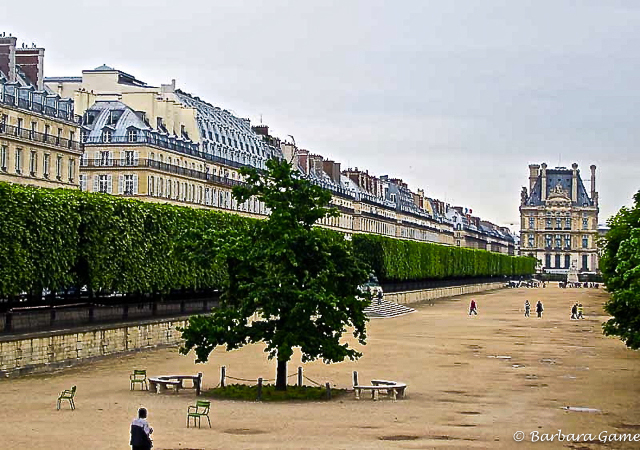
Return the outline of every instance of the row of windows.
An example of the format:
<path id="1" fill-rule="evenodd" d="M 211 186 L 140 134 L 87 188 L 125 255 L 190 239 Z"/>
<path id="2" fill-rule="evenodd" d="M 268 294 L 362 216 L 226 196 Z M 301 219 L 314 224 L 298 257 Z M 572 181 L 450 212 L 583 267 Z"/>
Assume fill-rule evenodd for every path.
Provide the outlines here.
<path id="1" fill-rule="evenodd" d="M 551 264 L 552 260 L 552 254 L 545 254 L 545 268 L 568 269 L 571 267 L 571 255 L 567 254 L 564 255 L 556 254 L 553 262 L 556 263 L 552 266 Z M 582 262 L 580 270 L 584 271 L 588 271 L 589 269 L 588 263 L 589 255 L 582 255 L 581 262 Z"/>
<path id="2" fill-rule="evenodd" d="M 544 244 L 545 248 L 561 248 L 570 249 L 572 246 L 571 239 L 571 235 L 563 235 L 555 234 L 557 235 L 546 234 L 544 238 Z M 535 234 L 528 234 L 527 242 L 527 246 L 531 248 L 536 247 L 535 238 Z M 589 235 L 582 235 L 582 248 L 589 248 Z"/>
<path id="3" fill-rule="evenodd" d="M 351 229 L 353 228 L 353 216 L 341 214 L 337 217 L 325 217 L 318 221 L 319 224 L 327 226 L 344 228 Z"/>
<path id="4" fill-rule="evenodd" d="M 551 218 L 546 218 L 545 223 L 546 229 L 553 229 L 555 225 L 555 229 L 567 229 L 567 230 L 572 228 L 572 219 L 568 217 L 564 218 L 555 218 L 555 220 Z M 582 218 L 582 230 L 589 230 L 589 222 L 588 218 Z M 528 228 L 531 229 L 535 229 L 535 217 L 529 217 Z"/>
<path id="5" fill-rule="evenodd" d="M 21 175 L 25 174 L 24 166 L 26 157 L 28 157 L 28 174 L 33 177 L 41 175 L 43 178 L 48 179 L 53 176 L 59 181 L 63 181 L 65 175 L 69 182 L 73 182 L 75 178 L 76 164 L 75 157 L 68 158 L 66 166 L 66 174 L 64 168 L 64 156 L 59 154 L 53 156 L 49 153 L 41 153 L 32 149 L 27 155 L 25 150 L 17 147 L 11 155 L 8 146 L 2 145 L 0 148 L 0 171 L 5 172 L 13 171 L 16 175 Z M 41 156 L 42 172 L 39 171 L 40 165 L 40 154 Z M 50 173 L 53 165 L 54 173 Z M 13 159 L 12 164 L 10 159 Z"/>
<path id="6" fill-rule="evenodd" d="M 8 115 L 4 114 L 0 118 L 0 127 L 4 128 L 5 125 L 15 125 L 19 133 L 23 130 L 28 130 L 30 134 L 29 139 L 34 140 L 37 133 L 41 133 L 45 136 L 54 136 L 60 139 L 66 138 L 72 141 L 75 139 L 75 130 L 69 130 L 68 136 L 64 136 L 64 129 L 61 127 L 52 126 L 45 122 L 43 126 L 39 121 L 31 120 L 28 129 L 24 119 L 19 117 L 15 118 L 15 124 L 12 124 Z"/>

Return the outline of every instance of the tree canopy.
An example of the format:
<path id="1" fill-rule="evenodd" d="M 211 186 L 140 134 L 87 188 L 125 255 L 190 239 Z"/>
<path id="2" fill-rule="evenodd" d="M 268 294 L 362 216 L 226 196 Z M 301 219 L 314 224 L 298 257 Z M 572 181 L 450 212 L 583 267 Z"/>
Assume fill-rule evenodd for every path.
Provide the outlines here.
<path id="1" fill-rule="evenodd" d="M 358 358 L 361 354 L 341 341 L 349 326 L 355 338 L 364 345 L 366 337 L 366 317 L 363 311 L 369 302 L 357 288 L 369 277 L 363 263 L 354 256 L 351 243 L 342 234 L 313 226 L 319 219 L 338 213 L 328 206 L 332 194 L 298 175 L 287 161 L 272 159 L 267 162 L 267 171 L 262 173 L 253 168 L 239 169 L 247 184 L 234 187 L 233 195 L 240 203 L 256 197 L 265 203 L 270 212 L 268 219 L 254 222 L 245 230 L 237 233 L 210 231 L 200 243 L 207 250 L 194 253 L 220 260 L 227 271 L 220 305 L 211 314 L 191 317 L 182 332 L 185 343 L 181 350 L 184 355 L 193 349 L 199 362 L 206 362 L 215 347 L 225 345 L 227 350 L 236 349 L 250 343 L 265 342 L 268 357 L 277 359 L 276 389 L 286 389 L 286 365 L 296 348 L 300 349 L 304 362 L 320 358 L 327 363 Z"/>
<path id="2" fill-rule="evenodd" d="M 632 208 L 624 207 L 607 222 L 610 228 L 604 239 L 604 252 L 600 262 L 600 266 L 607 288 L 611 293 L 611 297 L 605 306 L 605 311 L 614 316 L 603 325 L 605 334 L 619 336 L 631 348 L 636 349 L 640 348 L 640 191 L 634 196 L 635 204 Z"/>

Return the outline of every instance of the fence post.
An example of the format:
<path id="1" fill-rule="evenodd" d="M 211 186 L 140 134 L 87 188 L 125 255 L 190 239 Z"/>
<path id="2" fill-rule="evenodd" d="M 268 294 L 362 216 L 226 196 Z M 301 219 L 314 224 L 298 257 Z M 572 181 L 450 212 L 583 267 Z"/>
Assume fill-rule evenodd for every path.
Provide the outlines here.
<path id="1" fill-rule="evenodd" d="M 196 383 L 196 396 L 200 396 L 201 392 L 202 384 L 202 380 L 203 374 L 200 372 L 199 371 L 197 379 L 193 381 Z"/>
<path id="2" fill-rule="evenodd" d="M 221 369 L 221 376 L 220 385 L 223 389 L 225 386 L 226 368 L 226 366 L 222 366 Z"/>
<path id="3" fill-rule="evenodd" d="M 261 376 L 259 379 L 258 377 L 257 394 L 257 400 L 260 401 L 262 400 L 262 389 L 263 379 Z"/>
<path id="4" fill-rule="evenodd" d="M 358 386 L 359 385 L 358 380 L 358 373 L 357 371 L 353 371 L 353 382 L 354 386 Z"/>
<path id="5" fill-rule="evenodd" d="M 326 385 L 327 399 L 331 400 L 331 390 L 330 383 L 328 382 L 326 382 Z"/>
<path id="6" fill-rule="evenodd" d="M 302 367 L 298 367 L 297 377 L 298 381 L 298 386 L 301 387 L 303 383 L 303 371 Z"/>

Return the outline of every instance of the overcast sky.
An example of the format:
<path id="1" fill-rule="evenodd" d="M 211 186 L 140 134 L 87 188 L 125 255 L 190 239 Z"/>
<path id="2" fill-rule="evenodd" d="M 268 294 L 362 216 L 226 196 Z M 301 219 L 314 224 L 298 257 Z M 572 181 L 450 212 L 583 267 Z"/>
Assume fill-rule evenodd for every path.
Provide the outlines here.
<path id="1" fill-rule="evenodd" d="M 72 76 L 105 63 L 155 86 L 175 78 L 178 87 L 259 124 L 260 115 L 276 137 L 294 136 L 298 146 L 376 175 L 387 174 L 405 180 L 413 191 L 423 187 L 429 196 L 471 208 L 474 214 L 503 225 L 519 222 L 520 188 L 528 184 L 528 164 L 545 162 L 551 167 L 579 164 L 588 191 L 590 165 L 596 163 L 601 222 L 628 203 L 640 186 L 639 130 L 640 2 L 631 0 L 517 1 L 326 0 L 310 1 L 258 0 L 200 1 L 50 1 L 35 0 L 28 3 L 3 2 L 0 8 L 0 30 L 46 48 L 45 76 Z"/>

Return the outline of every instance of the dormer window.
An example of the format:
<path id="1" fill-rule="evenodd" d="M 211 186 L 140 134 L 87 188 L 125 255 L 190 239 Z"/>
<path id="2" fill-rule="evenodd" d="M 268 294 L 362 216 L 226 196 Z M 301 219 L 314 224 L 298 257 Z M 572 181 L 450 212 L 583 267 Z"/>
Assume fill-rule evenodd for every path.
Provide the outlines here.
<path id="1" fill-rule="evenodd" d="M 112 140 L 112 131 L 110 130 L 103 130 L 102 135 L 102 142 L 105 143 L 110 143 Z"/>
<path id="2" fill-rule="evenodd" d="M 130 129 L 129 129 L 127 133 L 127 138 L 129 142 L 137 142 L 138 140 L 138 130 L 134 128 Z"/>

